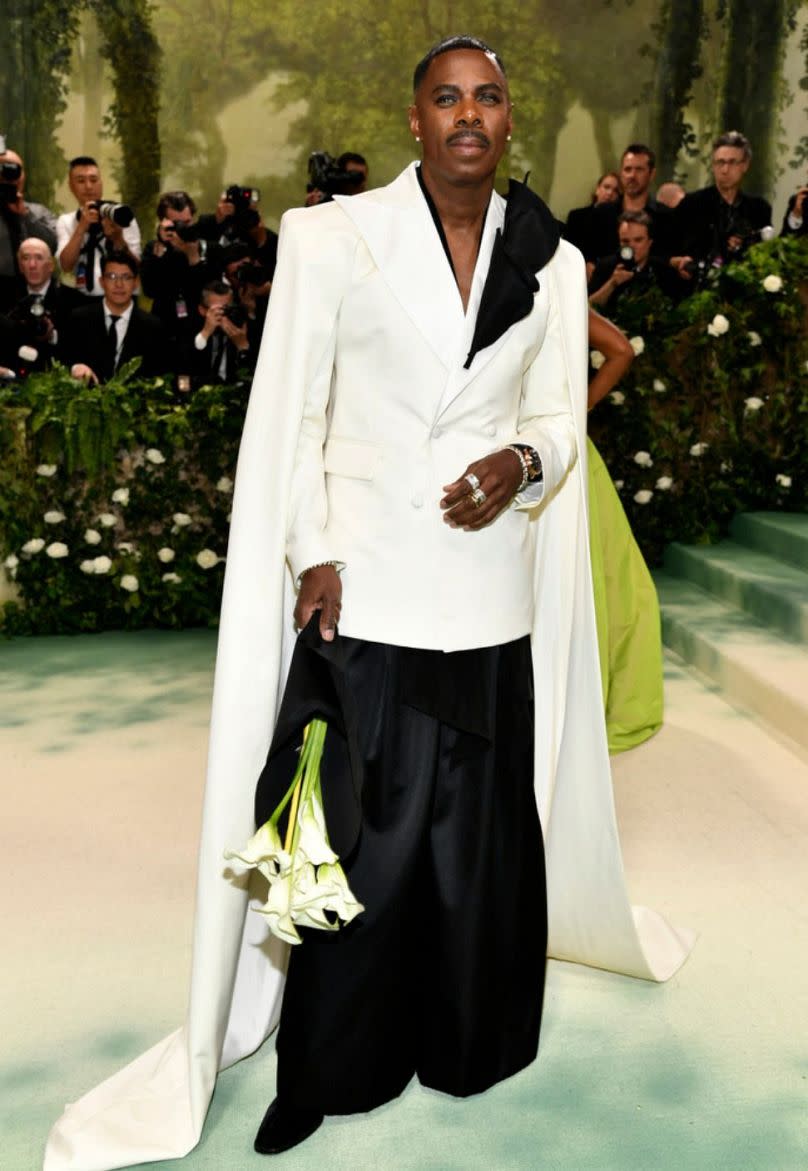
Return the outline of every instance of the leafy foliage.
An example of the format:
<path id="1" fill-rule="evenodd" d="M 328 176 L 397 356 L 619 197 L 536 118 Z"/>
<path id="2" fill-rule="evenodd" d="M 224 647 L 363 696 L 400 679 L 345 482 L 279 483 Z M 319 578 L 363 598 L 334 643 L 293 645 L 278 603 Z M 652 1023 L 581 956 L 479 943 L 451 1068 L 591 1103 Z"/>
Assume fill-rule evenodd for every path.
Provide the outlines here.
<path id="1" fill-rule="evenodd" d="M 616 395 L 598 406 L 589 420 L 592 437 L 618 486 L 630 523 L 648 561 L 658 564 L 664 545 L 673 540 L 708 544 L 725 534 L 732 515 L 750 509 L 808 511 L 808 242 L 794 237 L 754 246 L 743 260 L 725 269 L 715 283 L 675 307 L 657 292 L 622 302 L 614 318 L 630 336 L 643 338 L 644 348 Z M 648 452 L 653 462 L 650 468 L 635 459 L 638 452 Z"/>
<path id="2" fill-rule="evenodd" d="M 116 628 L 215 624 L 218 612 L 235 462 L 247 395 L 246 385 L 201 387 L 189 400 L 179 398 L 166 380 L 139 380 L 134 362 L 101 389 L 80 385 L 62 368 L 31 377 L 18 389 L 0 390 L 0 544 L 21 599 L 4 605 L 0 626 L 5 633 L 65 633 Z M 32 540 L 43 547 L 30 552 Z"/>

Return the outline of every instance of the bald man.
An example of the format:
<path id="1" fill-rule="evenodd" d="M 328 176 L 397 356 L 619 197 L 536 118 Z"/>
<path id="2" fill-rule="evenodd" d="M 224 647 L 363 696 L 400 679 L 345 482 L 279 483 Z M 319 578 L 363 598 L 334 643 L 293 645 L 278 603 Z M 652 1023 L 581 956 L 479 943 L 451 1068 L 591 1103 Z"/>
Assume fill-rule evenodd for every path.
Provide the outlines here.
<path id="1" fill-rule="evenodd" d="M 83 303 L 81 296 L 73 290 L 61 285 L 55 275 L 55 258 L 50 248 L 44 240 L 30 236 L 19 245 L 16 258 L 19 275 L 15 285 L 16 296 L 6 318 L 13 328 L 17 352 L 21 346 L 37 352 L 37 359 L 26 358 L 20 365 L 28 372 L 45 369 L 58 354 L 57 348 L 64 339 L 64 326 L 72 310 Z"/>
<path id="2" fill-rule="evenodd" d="M 0 138 L 0 311 L 5 312 L 15 301 L 15 278 L 19 275 L 16 263 L 16 253 L 22 241 L 32 237 L 40 238 L 48 244 L 51 252 L 56 252 L 56 219 L 46 206 L 25 200 L 24 195 L 26 177 L 23 160 L 15 151 L 6 149 L 5 139 Z"/>

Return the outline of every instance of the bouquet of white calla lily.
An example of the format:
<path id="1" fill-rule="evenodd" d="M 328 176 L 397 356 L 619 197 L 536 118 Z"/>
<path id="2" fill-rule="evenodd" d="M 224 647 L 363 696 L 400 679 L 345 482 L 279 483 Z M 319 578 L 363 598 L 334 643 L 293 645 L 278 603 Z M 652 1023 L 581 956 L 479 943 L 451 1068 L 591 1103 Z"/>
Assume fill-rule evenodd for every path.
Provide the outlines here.
<path id="1" fill-rule="evenodd" d="M 225 851 L 225 859 L 240 863 L 245 870 L 257 869 L 269 883 L 267 902 L 256 909 L 265 919 L 271 933 L 291 944 L 302 942 L 297 926 L 333 931 L 355 918 L 364 908 L 353 895 L 337 856 L 329 844 L 322 801 L 320 768 L 327 725 L 322 719 L 313 719 L 306 727 L 295 774 L 287 791 L 271 816 L 256 832 L 242 849 Z M 289 811 L 285 840 L 281 840 L 278 825 L 288 805 Z"/>

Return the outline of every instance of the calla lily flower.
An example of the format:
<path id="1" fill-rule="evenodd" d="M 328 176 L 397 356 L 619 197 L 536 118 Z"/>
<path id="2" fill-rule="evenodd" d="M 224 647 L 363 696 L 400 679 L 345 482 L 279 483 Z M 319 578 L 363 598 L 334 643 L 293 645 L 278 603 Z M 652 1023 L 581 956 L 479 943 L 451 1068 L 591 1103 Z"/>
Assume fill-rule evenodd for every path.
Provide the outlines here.
<path id="1" fill-rule="evenodd" d="M 291 870 L 284 875 L 270 883 L 267 903 L 257 909 L 258 913 L 265 917 L 269 930 L 275 935 L 286 942 L 293 945 L 299 944 L 302 940 L 295 927 L 291 913 L 292 877 Z"/>

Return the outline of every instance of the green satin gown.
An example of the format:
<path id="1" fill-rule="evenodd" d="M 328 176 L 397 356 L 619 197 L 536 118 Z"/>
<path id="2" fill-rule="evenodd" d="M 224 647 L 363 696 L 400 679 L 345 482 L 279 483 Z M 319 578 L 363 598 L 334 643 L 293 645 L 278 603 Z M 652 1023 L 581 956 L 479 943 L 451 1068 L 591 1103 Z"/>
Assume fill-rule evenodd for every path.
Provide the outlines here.
<path id="1" fill-rule="evenodd" d="M 601 673 L 609 748 L 612 753 L 624 751 L 644 742 L 660 728 L 663 717 L 662 653 L 659 606 L 654 583 L 633 535 L 613 482 L 595 446 L 588 440 L 588 481 L 590 524 L 590 545 Z"/>

